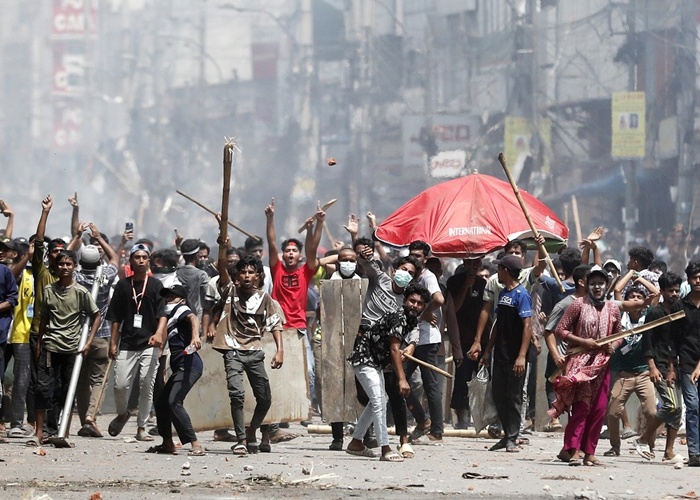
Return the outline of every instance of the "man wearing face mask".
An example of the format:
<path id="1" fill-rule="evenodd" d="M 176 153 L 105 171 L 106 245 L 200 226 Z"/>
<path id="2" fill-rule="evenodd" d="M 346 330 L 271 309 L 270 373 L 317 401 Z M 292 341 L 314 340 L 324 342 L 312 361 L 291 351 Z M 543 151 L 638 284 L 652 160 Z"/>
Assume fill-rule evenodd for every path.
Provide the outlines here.
<path id="1" fill-rule="evenodd" d="M 357 273 L 357 255 L 351 247 L 343 247 L 338 254 L 338 270 L 334 272 L 330 278 L 331 280 L 346 279 L 362 279 Z"/>
<path id="2" fill-rule="evenodd" d="M 416 278 L 417 283 L 427 289 L 431 295 L 431 299 L 422 312 L 419 323 L 420 336 L 415 351 L 415 357 L 434 366 L 438 366 L 438 354 L 442 339 L 440 328 L 442 321 L 442 312 L 441 307 L 446 302 L 436 276 L 425 267 Z M 414 395 L 409 396 L 407 403 L 418 424 L 411 435 L 412 439 L 417 439 L 426 433 L 431 444 L 442 444 L 443 424 L 442 391 L 436 372 L 421 366 L 420 372 L 431 418 L 427 418 L 420 402 Z M 424 266 L 430 255 L 430 244 L 416 239 L 409 246 L 410 255 L 415 258 Z M 412 361 L 408 361 L 406 368 L 407 377 L 410 378 L 419 365 Z"/>

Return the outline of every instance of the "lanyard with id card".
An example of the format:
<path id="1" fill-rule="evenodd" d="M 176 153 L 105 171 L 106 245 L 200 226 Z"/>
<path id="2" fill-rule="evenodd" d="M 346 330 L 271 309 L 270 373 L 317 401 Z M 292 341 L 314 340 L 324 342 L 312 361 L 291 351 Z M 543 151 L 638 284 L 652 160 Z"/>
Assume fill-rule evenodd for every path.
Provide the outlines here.
<path id="1" fill-rule="evenodd" d="M 133 298 L 136 305 L 136 313 L 133 318 L 133 328 L 138 329 L 142 328 L 143 321 L 143 317 L 140 313 L 140 308 L 143 301 L 146 290 L 149 277 L 147 275 L 144 281 L 141 293 L 137 296 L 133 283 L 133 277 L 132 280 L 132 288 Z"/>

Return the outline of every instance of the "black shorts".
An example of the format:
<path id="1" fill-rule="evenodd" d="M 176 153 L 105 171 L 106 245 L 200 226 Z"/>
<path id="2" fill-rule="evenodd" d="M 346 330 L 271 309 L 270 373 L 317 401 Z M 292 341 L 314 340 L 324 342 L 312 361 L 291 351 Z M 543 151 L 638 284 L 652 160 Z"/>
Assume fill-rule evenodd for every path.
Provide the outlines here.
<path id="1" fill-rule="evenodd" d="M 55 407 L 61 408 L 65 401 L 76 357 L 76 353 L 58 353 L 50 352 L 42 348 L 38 363 L 36 363 L 37 374 L 36 383 L 34 390 L 35 402 L 35 409 L 38 411 L 49 410 Z"/>

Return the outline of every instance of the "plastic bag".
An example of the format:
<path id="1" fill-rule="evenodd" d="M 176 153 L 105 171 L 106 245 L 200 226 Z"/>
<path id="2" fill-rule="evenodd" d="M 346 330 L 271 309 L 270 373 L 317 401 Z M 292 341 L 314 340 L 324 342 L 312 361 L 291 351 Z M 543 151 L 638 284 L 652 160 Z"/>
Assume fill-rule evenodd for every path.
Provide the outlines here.
<path id="1" fill-rule="evenodd" d="M 471 417 L 477 433 L 489 426 L 491 424 L 498 420 L 497 411 L 493 400 L 492 389 L 492 383 L 488 372 L 486 366 L 482 366 L 472 379 L 468 382 L 469 404 Z"/>

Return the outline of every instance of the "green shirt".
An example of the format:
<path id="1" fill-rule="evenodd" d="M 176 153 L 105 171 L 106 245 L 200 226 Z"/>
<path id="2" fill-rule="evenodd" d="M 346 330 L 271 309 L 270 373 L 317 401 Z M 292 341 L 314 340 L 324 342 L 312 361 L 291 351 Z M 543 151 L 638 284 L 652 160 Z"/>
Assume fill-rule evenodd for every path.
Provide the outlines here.
<path id="1" fill-rule="evenodd" d="M 76 352 L 80 341 L 82 321 L 86 316 L 93 317 L 99 310 L 90 293 L 86 288 L 74 282 L 73 284 L 67 287 L 61 287 L 56 281 L 45 288 L 43 296 L 41 314 L 47 318 L 48 322 L 43 338 L 44 346 L 48 352 L 65 353 Z"/>
<path id="2" fill-rule="evenodd" d="M 34 241 L 34 251 L 32 259 L 32 273 L 34 280 L 34 315 L 32 320 L 30 333 L 38 335 L 40 323 L 44 290 L 47 286 L 59 279 L 52 274 L 44 264 L 45 242 L 36 238 Z"/>

